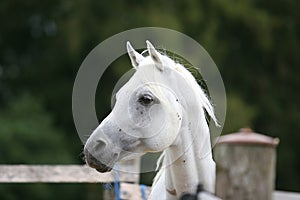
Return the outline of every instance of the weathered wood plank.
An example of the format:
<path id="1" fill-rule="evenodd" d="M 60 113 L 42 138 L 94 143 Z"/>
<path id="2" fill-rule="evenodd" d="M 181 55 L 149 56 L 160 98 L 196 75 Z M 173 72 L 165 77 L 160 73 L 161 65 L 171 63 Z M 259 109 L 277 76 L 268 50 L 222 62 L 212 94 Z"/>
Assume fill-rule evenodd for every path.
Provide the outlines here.
<path id="1" fill-rule="evenodd" d="M 0 183 L 100 183 L 108 183 L 114 181 L 113 172 L 104 173 L 100 173 L 93 169 L 85 165 L 0 165 Z M 138 182 L 139 176 L 138 174 L 131 174 L 119 172 L 119 181 L 130 182 Z"/>

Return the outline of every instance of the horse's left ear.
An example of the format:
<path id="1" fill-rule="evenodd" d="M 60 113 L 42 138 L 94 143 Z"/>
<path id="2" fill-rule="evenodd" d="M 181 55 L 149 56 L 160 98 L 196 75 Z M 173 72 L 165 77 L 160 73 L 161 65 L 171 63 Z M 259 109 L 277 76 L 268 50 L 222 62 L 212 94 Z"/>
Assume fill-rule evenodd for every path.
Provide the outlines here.
<path id="1" fill-rule="evenodd" d="M 142 55 L 135 51 L 133 47 L 131 45 L 129 41 L 127 41 L 127 51 L 131 61 L 132 65 L 135 69 L 137 69 L 139 64 L 144 58 Z"/>
<path id="2" fill-rule="evenodd" d="M 146 41 L 148 52 L 152 59 L 155 63 L 156 67 L 161 71 L 165 70 L 164 69 L 163 63 L 162 60 L 161 55 L 148 40 Z"/>

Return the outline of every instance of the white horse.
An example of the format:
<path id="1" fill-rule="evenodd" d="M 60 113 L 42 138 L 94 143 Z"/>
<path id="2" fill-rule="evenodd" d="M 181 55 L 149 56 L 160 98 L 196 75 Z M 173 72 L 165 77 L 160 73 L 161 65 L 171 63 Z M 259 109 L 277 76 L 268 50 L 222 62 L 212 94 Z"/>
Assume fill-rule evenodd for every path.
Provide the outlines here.
<path id="1" fill-rule="evenodd" d="M 127 49 L 132 65 L 137 70 L 130 79 L 116 94 L 116 103 L 112 111 L 101 123 L 88 139 L 84 148 L 87 164 L 100 172 L 110 171 L 116 162 L 149 152 L 162 152 L 162 166 L 155 178 L 149 199 L 178 199 L 185 192 L 193 193 L 200 182 L 207 191 L 214 192 L 215 180 L 215 164 L 212 157 L 209 127 L 206 119 L 205 110 L 215 123 L 217 123 L 211 103 L 190 72 L 183 66 L 157 51 L 150 42 L 146 40 L 149 55 L 145 57 L 134 50 L 128 41 Z"/>

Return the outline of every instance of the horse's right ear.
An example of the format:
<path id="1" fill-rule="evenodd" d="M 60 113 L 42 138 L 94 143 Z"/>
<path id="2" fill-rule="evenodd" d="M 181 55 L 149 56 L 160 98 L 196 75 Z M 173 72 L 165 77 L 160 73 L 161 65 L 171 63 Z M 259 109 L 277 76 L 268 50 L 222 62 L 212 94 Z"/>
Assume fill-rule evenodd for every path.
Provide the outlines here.
<path id="1" fill-rule="evenodd" d="M 142 55 L 135 51 L 133 47 L 131 45 L 129 41 L 127 41 L 127 51 L 131 61 L 132 65 L 135 69 L 137 69 L 139 64 L 144 58 Z"/>
<path id="2" fill-rule="evenodd" d="M 149 54 L 154 62 L 156 67 L 161 71 L 165 70 L 164 69 L 164 67 L 161 57 L 161 55 L 147 39 L 146 41 L 147 47 Z"/>

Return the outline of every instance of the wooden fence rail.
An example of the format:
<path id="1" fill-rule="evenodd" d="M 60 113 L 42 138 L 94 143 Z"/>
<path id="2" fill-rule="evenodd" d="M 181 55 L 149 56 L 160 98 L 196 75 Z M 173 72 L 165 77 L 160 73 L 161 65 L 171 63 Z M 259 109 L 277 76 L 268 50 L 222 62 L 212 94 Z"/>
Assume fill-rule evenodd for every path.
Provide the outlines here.
<path id="1" fill-rule="evenodd" d="M 100 173 L 93 169 L 85 165 L 0 165 L 0 183 L 101 183 L 105 183 L 114 182 L 114 177 L 111 172 L 105 173 Z M 139 180 L 139 174 L 132 174 L 121 172 L 119 172 L 118 176 L 119 182 L 132 182 L 137 183 Z"/>
<path id="2" fill-rule="evenodd" d="M 107 183 L 114 182 L 114 176 L 112 172 L 104 173 L 98 173 L 96 170 L 92 169 L 85 165 L 0 165 L 0 183 Z M 139 175 L 137 174 L 131 174 L 123 172 L 119 172 L 118 176 L 120 183 L 121 192 L 120 194 L 122 199 L 126 199 L 137 200 L 141 199 L 141 191 L 137 184 L 129 184 L 125 182 L 138 183 Z M 300 193 L 280 191 L 273 191 L 273 200 L 300 200 Z M 147 196 L 148 196 L 152 187 L 147 187 L 146 192 Z"/>

